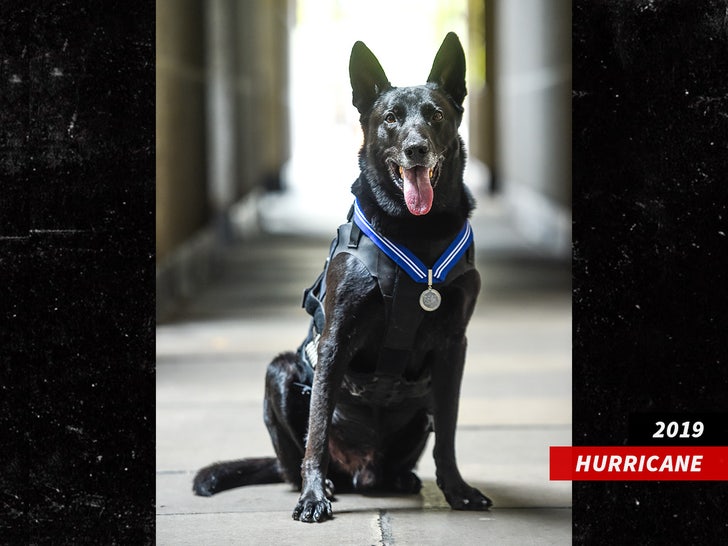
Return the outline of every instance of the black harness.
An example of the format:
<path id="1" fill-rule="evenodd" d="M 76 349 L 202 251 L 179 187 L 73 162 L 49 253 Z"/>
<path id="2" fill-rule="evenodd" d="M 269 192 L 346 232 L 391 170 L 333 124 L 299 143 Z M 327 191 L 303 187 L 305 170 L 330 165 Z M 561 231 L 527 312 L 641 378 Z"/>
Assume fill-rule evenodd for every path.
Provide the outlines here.
<path id="1" fill-rule="evenodd" d="M 377 405 L 390 405 L 408 398 L 425 396 L 429 392 L 430 376 L 411 381 L 406 380 L 403 375 L 411 357 L 418 329 L 426 312 L 418 304 L 423 285 L 417 283 L 401 268 L 372 242 L 352 220 L 353 206 L 347 218 L 349 222 L 338 227 L 336 238 L 331 242 L 330 251 L 324 269 L 312 286 L 304 291 L 303 306 L 312 317 L 307 337 L 298 350 L 300 357 L 307 366 L 314 368 L 318 362 L 318 343 L 325 324 L 324 301 L 326 293 L 326 276 L 329 265 L 335 256 L 342 253 L 350 254 L 359 260 L 377 282 L 385 305 L 385 333 L 375 370 L 371 375 L 347 372 L 344 378 L 343 385 L 351 397 L 366 397 L 367 402 Z M 474 268 L 474 249 L 472 244 L 469 249 L 448 274 L 446 280 L 437 286 L 445 286 Z"/>

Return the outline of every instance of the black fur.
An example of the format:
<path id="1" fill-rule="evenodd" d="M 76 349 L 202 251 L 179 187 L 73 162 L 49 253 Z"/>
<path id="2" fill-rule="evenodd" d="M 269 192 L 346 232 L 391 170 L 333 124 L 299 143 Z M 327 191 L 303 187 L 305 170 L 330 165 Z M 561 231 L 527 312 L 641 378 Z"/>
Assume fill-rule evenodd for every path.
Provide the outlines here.
<path id="1" fill-rule="evenodd" d="M 321 521 L 331 517 L 332 482 L 341 490 L 379 490 L 410 494 L 418 492 L 422 484 L 413 471 L 434 424 L 437 483 L 454 509 L 486 510 L 492 502 L 460 477 L 455 458 L 455 434 L 459 394 L 466 348 L 465 331 L 480 289 L 480 277 L 473 268 L 441 288 L 442 306 L 422 319 L 402 378 L 407 381 L 429 380 L 429 388 L 422 394 L 387 406 L 353 396 L 341 386 L 346 373 L 373 376 L 386 326 L 383 298 L 377 282 L 362 263 L 349 253 L 338 254 L 328 266 L 325 305 L 326 324 L 318 347 L 318 364 L 314 374 L 294 352 L 280 354 L 267 368 L 264 416 L 278 459 L 248 459 L 211 465 L 200 471 L 194 481 L 194 492 L 205 496 L 239 485 L 286 480 L 302 490 L 293 518 L 305 522 Z M 466 154 L 458 133 L 466 91 L 464 55 L 457 36 L 449 33 L 438 51 L 426 85 L 400 88 L 392 87 L 373 53 L 361 42 L 354 44 L 349 62 L 354 104 L 359 112 L 365 139 L 359 157 L 361 174 L 351 189 L 371 223 L 382 234 L 408 247 L 426 263 L 433 263 L 459 231 L 475 205 L 462 180 Z M 405 192 L 404 176 L 414 183 Z"/>

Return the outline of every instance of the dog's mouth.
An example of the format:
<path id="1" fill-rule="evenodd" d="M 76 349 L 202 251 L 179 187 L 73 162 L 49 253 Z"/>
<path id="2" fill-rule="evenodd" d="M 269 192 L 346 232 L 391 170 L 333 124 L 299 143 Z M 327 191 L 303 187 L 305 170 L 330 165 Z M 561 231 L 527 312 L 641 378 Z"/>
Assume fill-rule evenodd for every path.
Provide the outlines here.
<path id="1" fill-rule="evenodd" d="M 432 206 L 434 195 L 434 190 L 440 175 L 440 160 L 431 166 L 417 165 L 407 168 L 389 159 L 387 163 L 392 179 L 403 192 L 405 202 L 410 213 L 418 216 L 427 214 Z"/>

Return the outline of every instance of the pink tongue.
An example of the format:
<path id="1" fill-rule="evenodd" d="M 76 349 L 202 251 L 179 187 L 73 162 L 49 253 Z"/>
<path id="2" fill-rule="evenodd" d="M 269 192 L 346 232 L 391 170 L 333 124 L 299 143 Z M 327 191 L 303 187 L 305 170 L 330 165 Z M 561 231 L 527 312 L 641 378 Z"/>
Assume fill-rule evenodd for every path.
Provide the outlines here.
<path id="1" fill-rule="evenodd" d="M 422 166 L 417 166 L 410 169 L 403 169 L 404 191 L 405 202 L 410 212 L 414 215 L 425 215 L 430 211 L 433 199 L 433 189 L 429 177 L 429 169 Z"/>

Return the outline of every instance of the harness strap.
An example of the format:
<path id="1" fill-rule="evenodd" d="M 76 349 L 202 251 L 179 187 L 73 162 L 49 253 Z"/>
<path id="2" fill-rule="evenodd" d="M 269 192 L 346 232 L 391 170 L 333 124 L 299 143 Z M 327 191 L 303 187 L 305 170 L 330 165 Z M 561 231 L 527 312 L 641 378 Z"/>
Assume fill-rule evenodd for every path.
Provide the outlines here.
<path id="1" fill-rule="evenodd" d="M 354 224 L 351 229 L 349 242 L 347 248 L 354 249 L 358 248 L 359 243 L 362 233 L 359 227 Z"/>
<path id="2" fill-rule="evenodd" d="M 340 253 L 348 253 L 362 262 L 369 272 L 377 281 L 382 295 L 385 308 L 385 334 L 376 367 L 375 375 L 388 376 L 402 376 L 408 364 L 417 332 L 426 312 L 422 310 L 418 302 L 423 285 L 416 283 L 391 259 L 382 252 L 368 237 L 362 238 L 362 231 L 352 219 L 353 206 L 348 217 L 350 222 L 340 226 L 330 248 L 330 252 L 323 271 L 311 287 L 304 292 L 303 306 L 313 318 L 309 334 L 299 350 L 302 359 L 314 368 L 317 363 L 316 347 L 325 323 L 323 304 L 326 290 L 325 279 L 328 266 L 332 259 Z M 474 267 L 474 253 L 472 245 L 464 257 L 458 261 L 448 277 L 446 284 Z"/>

